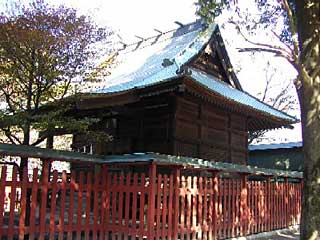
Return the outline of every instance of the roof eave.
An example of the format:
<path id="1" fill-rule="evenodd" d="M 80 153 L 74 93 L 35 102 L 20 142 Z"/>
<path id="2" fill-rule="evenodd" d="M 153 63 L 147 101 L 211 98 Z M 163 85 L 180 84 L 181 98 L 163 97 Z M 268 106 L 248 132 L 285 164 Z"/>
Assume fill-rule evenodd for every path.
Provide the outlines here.
<path id="1" fill-rule="evenodd" d="M 284 127 L 288 127 L 300 121 L 290 115 L 291 120 L 289 119 L 281 118 L 273 115 L 253 108 L 234 101 L 231 99 L 226 98 L 217 92 L 210 90 L 198 83 L 192 76 L 186 76 L 185 80 L 186 88 L 185 90 L 202 97 L 208 101 L 220 106 L 225 109 L 235 112 L 242 113 L 248 117 L 255 119 L 267 120 L 265 124 L 261 124 L 266 126 L 260 129 L 271 129 Z M 195 85 L 191 83 L 197 84 Z"/>

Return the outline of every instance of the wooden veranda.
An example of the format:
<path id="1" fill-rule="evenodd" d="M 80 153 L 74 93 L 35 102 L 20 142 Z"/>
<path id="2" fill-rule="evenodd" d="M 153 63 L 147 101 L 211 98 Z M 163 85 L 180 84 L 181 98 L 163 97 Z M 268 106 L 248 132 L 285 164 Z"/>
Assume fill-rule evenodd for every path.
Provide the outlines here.
<path id="1" fill-rule="evenodd" d="M 224 239 L 284 228 L 300 223 L 302 173 L 253 168 L 249 166 L 210 162 L 199 159 L 152 154 L 136 154 L 104 157 L 26 147 L 0 145 L 0 154 L 7 156 L 26 156 L 43 159 L 42 169 L 33 169 L 32 175 L 28 177 L 26 168 L 21 180 L 16 167 L 11 173 L 7 173 L 7 168 L 4 164 L 1 169 L 0 188 L 0 239 L 81 239 Z M 69 174 L 64 170 L 60 175 L 57 171 L 49 172 L 49 164 L 50 160 L 81 162 L 98 165 L 95 172 L 73 171 Z M 28 191 L 31 195 L 30 207 L 27 200 Z M 27 212 L 28 207 L 30 211 L 29 218 Z"/>

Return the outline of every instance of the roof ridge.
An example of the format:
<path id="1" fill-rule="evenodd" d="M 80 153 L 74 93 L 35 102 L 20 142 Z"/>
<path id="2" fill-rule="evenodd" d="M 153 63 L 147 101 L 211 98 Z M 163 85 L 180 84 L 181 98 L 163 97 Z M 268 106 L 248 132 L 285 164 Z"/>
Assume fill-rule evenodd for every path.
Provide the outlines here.
<path id="1" fill-rule="evenodd" d="M 182 25 L 179 27 L 165 32 L 161 32 L 157 30 L 160 34 L 145 38 L 141 38 L 141 40 L 136 42 L 134 42 L 127 44 L 123 42 L 119 41 L 118 43 L 122 45 L 122 48 L 118 49 L 117 52 L 126 53 L 132 52 L 137 50 L 140 49 L 151 46 L 156 43 L 159 43 L 167 40 L 177 38 L 175 37 L 180 37 L 184 35 L 198 30 L 205 27 L 205 25 L 199 19 L 195 21 L 187 24 Z M 135 36 L 139 38 L 141 37 Z"/>

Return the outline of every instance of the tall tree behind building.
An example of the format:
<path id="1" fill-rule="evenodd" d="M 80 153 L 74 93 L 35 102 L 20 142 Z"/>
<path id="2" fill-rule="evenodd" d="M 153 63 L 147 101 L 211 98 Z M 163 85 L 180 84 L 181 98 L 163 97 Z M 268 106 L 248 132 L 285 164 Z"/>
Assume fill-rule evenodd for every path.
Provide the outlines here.
<path id="1" fill-rule="evenodd" d="M 304 154 L 304 182 L 302 212 L 301 239 L 320 239 L 320 186 L 319 182 L 320 176 L 320 95 L 319 91 L 320 87 L 320 4 L 319 0 L 255 0 L 262 12 L 260 20 L 252 26 L 246 24 L 244 19 L 245 28 L 254 30 L 258 27 L 263 30 L 264 26 L 275 24 L 279 24 L 283 26 L 279 33 L 275 30 L 273 34 L 283 43 L 279 46 L 264 42 L 256 42 L 248 40 L 254 46 L 243 51 L 266 52 L 272 53 L 276 56 L 285 58 L 297 71 L 297 77 L 295 83 L 300 105 Z M 221 4 L 228 3 L 224 5 L 236 4 L 240 8 L 242 3 L 236 0 L 224 1 L 199 0 L 198 5 L 199 9 L 198 14 L 205 19 L 212 20 L 217 13 L 221 12 Z M 217 2 L 220 4 L 212 4 L 212 2 Z"/>

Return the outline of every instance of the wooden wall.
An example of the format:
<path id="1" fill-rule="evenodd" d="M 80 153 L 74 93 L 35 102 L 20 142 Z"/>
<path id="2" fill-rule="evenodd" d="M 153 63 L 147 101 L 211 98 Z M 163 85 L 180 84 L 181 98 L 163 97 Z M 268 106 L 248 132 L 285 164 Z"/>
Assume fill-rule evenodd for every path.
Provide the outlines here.
<path id="1" fill-rule="evenodd" d="M 99 124 L 99 128 L 104 130 L 108 134 L 112 135 L 112 141 L 102 141 L 94 143 L 94 153 L 106 155 L 117 154 L 121 154 L 143 152 L 154 152 L 168 154 L 172 154 L 173 150 L 172 145 L 172 126 L 174 113 L 172 97 L 165 95 L 154 98 L 147 99 L 138 103 L 125 106 L 118 113 L 111 117 L 103 120 L 103 122 Z M 75 136 L 73 143 L 75 149 L 84 145 L 86 141 L 85 136 Z"/>
<path id="2" fill-rule="evenodd" d="M 146 99 L 138 103 L 124 107 L 126 110 L 105 120 L 98 126 L 114 137 L 112 141 L 102 141 L 94 143 L 93 150 L 94 153 L 103 155 L 132 153 L 141 152 L 152 152 L 202 158 L 217 161 L 229 162 L 241 164 L 246 164 L 247 160 L 247 125 L 246 118 L 235 114 L 231 114 L 197 98 L 185 95 L 164 95 Z M 85 144 L 85 136 L 79 136 L 74 138 L 74 146 L 81 146 Z"/>
<path id="3" fill-rule="evenodd" d="M 178 97 L 176 107 L 174 142 L 174 154 L 177 155 L 196 157 L 218 161 L 229 162 L 241 164 L 246 164 L 247 160 L 247 133 L 246 118 L 241 116 L 234 115 L 220 109 L 211 104 L 198 101 L 189 97 Z"/>

